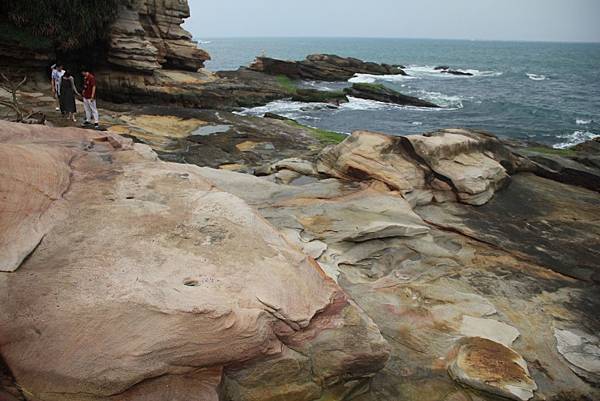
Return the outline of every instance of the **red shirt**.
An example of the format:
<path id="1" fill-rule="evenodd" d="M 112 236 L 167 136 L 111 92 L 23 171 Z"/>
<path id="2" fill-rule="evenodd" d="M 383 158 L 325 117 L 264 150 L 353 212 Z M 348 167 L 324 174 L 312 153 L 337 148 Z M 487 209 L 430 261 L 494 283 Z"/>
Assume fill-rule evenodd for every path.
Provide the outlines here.
<path id="1" fill-rule="evenodd" d="M 84 82 L 84 88 L 82 94 L 83 97 L 87 99 L 91 99 L 95 94 L 93 94 L 93 88 L 96 87 L 96 80 L 94 75 L 90 73 L 85 77 Z"/>

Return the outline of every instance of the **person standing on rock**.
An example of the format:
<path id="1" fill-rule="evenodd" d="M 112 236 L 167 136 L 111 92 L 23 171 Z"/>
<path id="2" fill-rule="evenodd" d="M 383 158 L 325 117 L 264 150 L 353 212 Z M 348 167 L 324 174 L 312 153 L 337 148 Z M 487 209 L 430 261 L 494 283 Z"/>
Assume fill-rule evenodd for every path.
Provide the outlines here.
<path id="1" fill-rule="evenodd" d="M 82 73 L 84 80 L 84 88 L 82 92 L 85 114 L 85 120 L 83 126 L 88 127 L 91 123 L 91 119 L 93 118 L 94 127 L 99 130 L 99 117 L 96 103 L 96 99 L 97 89 L 95 76 L 89 71 L 87 70 Z"/>
<path id="2" fill-rule="evenodd" d="M 76 123 L 76 108 L 75 95 L 81 96 L 78 92 L 76 88 L 73 76 L 71 75 L 69 71 L 66 71 L 61 79 L 60 89 L 60 99 L 61 109 L 68 119 Z"/>
<path id="3" fill-rule="evenodd" d="M 51 80 L 52 91 L 53 95 L 57 101 L 57 105 L 56 110 L 57 111 L 61 110 L 60 105 L 60 90 L 61 80 L 64 74 L 63 65 L 54 64 L 51 68 L 52 69 Z"/>

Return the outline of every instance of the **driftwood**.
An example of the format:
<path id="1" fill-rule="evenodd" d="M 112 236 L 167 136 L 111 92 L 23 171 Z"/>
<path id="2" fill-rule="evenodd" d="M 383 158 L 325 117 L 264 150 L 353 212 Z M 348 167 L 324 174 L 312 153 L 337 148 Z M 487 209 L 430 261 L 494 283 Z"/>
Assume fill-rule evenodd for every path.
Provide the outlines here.
<path id="1" fill-rule="evenodd" d="M 0 106 L 4 106 L 12 110 L 16 116 L 16 121 L 31 124 L 43 124 L 46 118 L 44 114 L 40 112 L 36 112 L 29 110 L 24 110 L 21 105 L 18 98 L 18 93 L 22 86 L 25 85 L 28 79 L 26 75 L 20 82 L 9 79 L 4 73 L 0 73 L 0 87 L 10 93 L 10 98 L 8 99 L 0 98 Z"/>

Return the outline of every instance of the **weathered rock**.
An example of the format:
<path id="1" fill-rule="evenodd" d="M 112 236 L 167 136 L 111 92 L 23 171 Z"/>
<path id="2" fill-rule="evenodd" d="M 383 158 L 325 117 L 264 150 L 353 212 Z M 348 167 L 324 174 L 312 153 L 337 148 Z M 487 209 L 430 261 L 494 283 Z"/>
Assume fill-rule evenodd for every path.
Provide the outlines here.
<path id="1" fill-rule="evenodd" d="M 508 174 L 505 167 L 512 163 L 512 156 L 495 137 L 487 134 L 472 131 L 457 129 L 449 129 L 426 135 L 411 135 L 404 137 L 409 141 L 417 156 L 426 162 L 429 167 L 436 175 L 452 185 L 461 202 L 476 205 L 486 204 L 493 196 L 495 191 L 507 184 Z"/>
<path id="2" fill-rule="evenodd" d="M 349 96 L 382 102 L 408 106 L 434 108 L 439 108 L 440 106 L 424 100 L 415 97 L 404 95 L 396 91 L 379 84 L 355 83 L 352 87 L 344 89 L 344 93 Z"/>
<path id="3" fill-rule="evenodd" d="M 294 171 L 300 174 L 310 176 L 314 176 L 318 175 L 318 173 L 315 165 L 308 161 L 297 158 L 291 158 L 287 159 L 284 159 L 274 163 L 271 167 L 272 170 L 277 171 L 284 169 Z"/>
<path id="4" fill-rule="evenodd" d="M 320 154 L 317 166 L 319 172 L 338 178 L 358 180 L 375 180 L 383 182 L 394 189 L 409 192 L 417 188 L 425 187 L 426 168 L 422 167 L 419 163 L 413 160 L 403 146 L 400 138 L 372 132 L 360 131 L 354 133 L 342 143 L 336 146 L 329 147 Z"/>
<path id="5" fill-rule="evenodd" d="M 525 148 L 518 148 L 513 151 L 519 155 L 526 158 L 534 164 L 528 169 L 540 176 L 568 184 L 580 186 L 588 189 L 600 192 L 600 163 L 596 164 L 597 160 L 592 156 L 584 154 L 579 155 L 575 154 L 568 157 L 547 152 L 540 152 L 535 148 L 531 149 Z M 588 150 L 593 152 L 591 145 Z"/>
<path id="6" fill-rule="evenodd" d="M 316 256 L 324 270 L 340 284 L 375 322 L 392 347 L 391 359 L 384 369 L 375 375 L 368 391 L 355 397 L 359 401 L 405 400 L 438 401 L 458 392 L 467 394 L 467 400 L 487 401 L 496 400 L 497 396 L 483 392 L 467 392 L 446 374 L 448 350 L 464 335 L 465 321 L 475 319 L 473 334 L 503 334 L 495 339 L 509 343 L 518 332 L 521 336 L 513 345 L 515 351 L 528 361 L 528 368 L 539 387 L 538 398 L 579 400 L 598 399 L 598 390 L 575 374 L 551 341 L 557 323 L 593 331 L 600 326 L 595 312 L 600 305 L 595 286 L 550 271 L 562 263 L 573 272 L 594 260 L 594 238 L 598 236 L 598 203 L 595 193 L 526 174 L 516 173 L 513 185 L 502 191 L 485 206 L 477 208 L 457 203 L 414 207 L 430 232 L 413 236 L 385 235 L 359 242 L 347 240 L 351 234 L 365 229 L 373 221 L 383 220 L 393 224 L 409 223 L 411 202 L 407 203 L 399 193 L 391 192 L 383 184 L 371 183 L 368 187 L 347 181 L 328 179 L 301 187 L 279 185 L 251 176 L 233 173 L 217 174 L 212 169 L 202 169 L 202 175 L 215 185 L 237 194 L 259 208 L 260 213 L 292 239 L 293 243 Z M 450 211 L 456 208 L 451 221 L 433 220 L 421 211 L 433 207 Z M 552 251 L 548 258 L 537 258 L 537 253 Z M 500 328 L 499 333 L 489 333 L 494 328 Z M 546 250 L 536 250 L 536 243 Z M 510 159 L 504 162 L 510 169 Z"/>
<path id="7" fill-rule="evenodd" d="M 580 330 L 564 330 L 556 329 L 554 333 L 557 343 L 557 348 L 560 354 L 568 361 L 571 368 L 576 374 L 593 383 L 600 384 L 600 339 L 596 336 L 581 332 Z"/>
<path id="8" fill-rule="evenodd" d="M 404 192 L 411 192 L 417 189 L 431 189 L 438 192 L 454 191 L 461 202 L 476 205 L 482 205 L 489 201 L 495 192 L 506 184 L 508 180 L 507 168 L 513 171 L 514 158 L 506 148 L 493 136 L 468 130 L 453 129 L 422 135 L 410 135 L 403 137 L 397 137 L 367 132 L 357 132 L 341 144 L 324 150 L 319 157 L 318 168 L 320 172 L 340 178 L 369 179 L 383 182 L 392 188 Z"/>
<path id="9" fill-rule="evenodd" d="M 537 386 L 531 377 L 525 360 L 513 350 L 503 345 L 487 339 L 473 337 L 460 340 L 457 345 L 455 351 L 456 355 L 448 368 L 450 375 L 457 381 L 477 389 L 519 401 L 526 401 L 533 397 L 533 392 L 537 390 Z"/>
<path id="10" fill-rule="evenodd" d="M 163 0 L 158 2 L 145 0 L 128 0 L 120 7 L 117 19 L 111 28 L 109 44 L 108 61 L 112 64 L 131 70 L 151 73 L 153 71 L 164 67 L 184 70 L 195 71 L 203 67 L 206 60 L 210 60 L 209 54 L 198 48 L 196 43 L 192 41 L 192 35 L 181 27 L 185 19 L 191 16 L 187 0 Z"/>
<path id="11" fill-rule="evenodd" d="M 317 54 L 309 55 L 305 60 L 299 61 L 287 61 L 264 57 L 257 57 L 255 61 L 249 68 L 253 70 L 273 75 L 283 75 L 295 79 L 317 80 L 328 81 L 346 81 L 351 78 L 356 74 L 362 74 L 385 75 L 391 74 L 398 75 L 407 75 L 400 66 L 396 66 L 362 61 L 354 58 L 345 58 L 334 55 Z"/>
<path id="12" fill-rule="evenodd" d="M 219 397 L 217 385 L 233 366 L 249 366 L 254 380 L 245 381 L 238 399 L 250 399 L 263 384 L 261 379 L 263 359 L 286 360 L 286 346 L 304 355 L 311 369 L 290 373 L 281 379 L 310 388 L 313 395 L 324 388 L 358 378 L 367 378 L 383 367 L 390 351 L 373 322 L 351 302 L 335 283 L 327 278 L 315 262 L 293 248 L 241 199 L 222 191 L 201 176 L 196 166 L 158 162 L 148 147 L 115 136 L 76 129 L 65 130 L 0 122 L 0 140 L 3 153 L 12 154 L 25 146 L 32 155 L 16 153 L 41 162 L 25 168 L 12 159 L 0 158 L 3 177 L 18 192 L 4 200 L 3 209 L 18 212 L 3 228 L 14 233 L 27 198 L 60 198 L 62 212 L 49 214 L 42 241 L 13 274 L 0 273 L 0 354 L 29 398 L 47 401 L 84 398 L 91 401 L 142 400 L 214 401 Z M 11 236 L 9 246 L 23 244 L 24 253 L 32 247 L 25 237 Z M 283 397 L 296 395 L 295 388 L 282 385 L 276 393 Z M 66 189 L 57 184 L 63 175 L 70 179 Z M 38 216 L 49 207 L 36 201 Z M 232 174 L 213 170 L 213 174 Z"/>
<path id="13" fill-rule="evenodd" d="M 464 315 L 460 329 L 460 333 L 468 337 L 478 337 L 488 339 L 502 344 L 510 347 L 514 341 L 518 338 L 520 334 L 518 330 L 511 326 L 493 319 L 487 319 L 474 317 Z"/>

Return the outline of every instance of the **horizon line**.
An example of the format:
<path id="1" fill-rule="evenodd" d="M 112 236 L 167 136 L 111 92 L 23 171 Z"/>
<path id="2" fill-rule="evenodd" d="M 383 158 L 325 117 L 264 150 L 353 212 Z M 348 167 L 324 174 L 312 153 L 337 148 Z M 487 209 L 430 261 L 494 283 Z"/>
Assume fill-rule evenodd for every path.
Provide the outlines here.
<path id="1" fill-rule="evenodd" d="M 421 40 L 459 41 L 476 42 L 502 42 L 525 43 L 544 43 L 567 44 L 600 44 L 600 40 L 596 41 L 561 40 L 523 39 L 487 39 L 465 38 L 448 38 L 424 37 L 368 36 L 310 36 L 312 35 L 304 36 L 232 36 L 202 36 L 193 34 L 193 40 L 212 39 L 370 39 Z"/>

